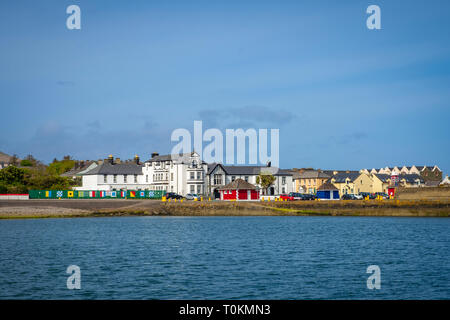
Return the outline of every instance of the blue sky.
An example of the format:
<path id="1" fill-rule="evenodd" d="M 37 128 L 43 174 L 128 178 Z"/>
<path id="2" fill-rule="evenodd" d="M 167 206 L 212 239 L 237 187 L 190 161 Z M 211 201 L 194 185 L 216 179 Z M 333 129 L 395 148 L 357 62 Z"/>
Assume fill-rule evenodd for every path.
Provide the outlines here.
<path id="1" fill-rule="evenodd" d="M 80 159 L 102 159 L 109 154 L 126 159 L 136 154 L 147 160 L 153 151 L 168 153 L 174 145 L 170 140 L 170 133 L 177 128 L 193 129 L 193 120 L 203 120 L 203 128 L 280 128 L 280 167 L 312 167 L 326 169 L 354 169 L 402 165 L 437 165 L 447 173 L 450 169 L 449 151 L 450 85 L 450 1 L 87 1 L 0 1 L 0 151 L 23 156 L 29 153 L 47 162 L 68 154 Z M 81 7 L 82 30 L 67 30 L 66 7 L 75 3 Z M 382 30 L 368 30 L 366 8 L 372 4 L 380 5 Z"/>

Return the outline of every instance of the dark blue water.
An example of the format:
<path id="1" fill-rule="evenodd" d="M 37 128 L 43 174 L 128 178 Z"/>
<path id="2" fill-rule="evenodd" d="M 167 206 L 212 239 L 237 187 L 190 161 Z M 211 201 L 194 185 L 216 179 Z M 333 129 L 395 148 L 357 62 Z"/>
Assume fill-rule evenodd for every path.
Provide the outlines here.
<path id="1" fill-rule="evenodd" d="M 5 299 L 248 299 L 450 299 L 450 219 L 440 218 L 291 217 L 129 217 L 125 218 L 94 218 L 15 220 L 0 220 L 0 298 Z M 78 265 L 81 269 L 81 290 L 69 290 L 66 285 L 67 277 L 66 270 L 69 265 Z M 381 270 L 381 290 L 368 290 L 366 282 L 369 275 L 365 272 L 369 265 L 378 265 Z"/>

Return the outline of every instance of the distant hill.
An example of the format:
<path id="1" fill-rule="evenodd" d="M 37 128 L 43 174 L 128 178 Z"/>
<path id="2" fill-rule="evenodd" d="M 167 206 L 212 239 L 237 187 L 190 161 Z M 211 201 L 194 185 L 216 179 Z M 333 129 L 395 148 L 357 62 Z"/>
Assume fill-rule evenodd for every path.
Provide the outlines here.
<path id="1" fill-rule="evenodd" d="M 0 162 L 5 163 L 9 163 L 12 157 L 12 156 L 9 155 L 0 151 Z"/>

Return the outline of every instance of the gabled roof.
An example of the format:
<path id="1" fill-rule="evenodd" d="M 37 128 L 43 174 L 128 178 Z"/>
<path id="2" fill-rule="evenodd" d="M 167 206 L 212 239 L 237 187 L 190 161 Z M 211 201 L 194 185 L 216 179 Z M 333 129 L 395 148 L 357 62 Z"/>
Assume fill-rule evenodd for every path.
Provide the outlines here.
<path id="1" fill-rule="evenodd" d="M 194 153 L 196 154 L 196 152 L 190 152 L 189 153 L 177 154 L 173 154 L 161 155 L 155 156 L 146 161 L 147 162 L 158 162 L 176 160 L 183 159 L 187 159 L 194 155 Z"/>
<path id="2" fill-rule="evenodd" d="M 126 163 L 116 164 L 112 164 L 105 162 L 96 167 L 81 175 L 107 175 L 111 174 L 111 175 L 115 174 L 124 175 L 132 175 L 136 174 L 138 175 L 142 174 L 142 169 L 143 165 L 139 165 L 135 163 Z"/>
<path id="3" fill-rule="evenodd" d="M 86 170 L 94 164 L 96 164 L 96 162 L 91 160 L 92 161 L 87 161 L 83 166 L 78 168 L 74 168 L 62 174 L 60 175 L 64 177 L 69 177 L 77 175 L 81 173 Z"/>
<path id="4" fill-rule="evenodd" d="M 323 190 L 338 190 L 338 188 L 337 188 L 332 184 L 328 182 L 327 182 L 323 184 L 317 189 L 318 191 Z"/>
<path id="5" fill-rule="evenodd" d="M 360 173 L 357 171 L 351 171 L 347 172 L 340 172 L 337 174 L 332 176 L 331 179 L 334 179 L 335 183 L 345 183 L 348 178 L 351 182 L 352 182 L 360 176 Z"/>
<path id="6" fill-rule="evenodd" d="M 238 190 L 236 189 L 243 190 L 255 190 L 258 188 L 254 185 L 249 183 L 242 179 L 236 179 L 230 183 L 218 189 L 221 190 Z"/>
<path id="7" fill-rule="evenodd" d="M 402 174 L 398 176 L 401 181 L 404 180 L 408 183 L 415 183 L 417 179 L 418 180 L 422 183 L 424 182 L 423 178 L 420 175 L 416 174 Z"/>
<path id="8" fill-rule="evenodd" d="M 374 176 L 375 176 L 381 180 L 381 181 L 385 182 L 386 180 L 390 180 L 391 176 L 387 174 L 374 174 Z"/>
<path id="9" fill-rule="evenodd" d="M 259 175 L 260 173 L 264 173 L 265 169 L 269 169 L 271 167 L 261 166 L 238 166 L 224 165 L 220 163 L 213 163 L 208 165 L 208 169 L 207 174 L 211 174 L 215 170 L 217 166 L 220 166 L 227 175 Z M 287 169 L 279 169 L 273 176 L 290 176 L 293 174 L 291 170 Z"/>
<path id="10" fill-rule="evenodd" d="M 308 171 L 299 172 L 295 172 L 293 176 L 293 179 L 312 179 L 323 178 L 327 179 L 330 178 L 330 175 L 325 173 L 321 171 L 315 170 L 306 170 Z"/>

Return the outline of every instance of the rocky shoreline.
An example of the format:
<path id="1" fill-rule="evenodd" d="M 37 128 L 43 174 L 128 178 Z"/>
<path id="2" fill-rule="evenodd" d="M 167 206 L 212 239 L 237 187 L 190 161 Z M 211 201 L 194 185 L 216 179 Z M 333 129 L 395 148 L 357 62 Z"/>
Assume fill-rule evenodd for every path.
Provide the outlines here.
<path id="1" fill-rule="evenodd" d="M 374 200 L 364 201 L 304 201 L 282 202 L 227 202 L 217 201 L 195 202 L 191 201 L 177 202 L 165 202 L 154 200 L 89 200 L 0 200 L 0 219 L 50 218 L 69 217 L 100 217 L 123 216 L 388 216 L 411 217 L 450 217 L 450 200 L 390 200 L 378 201 Z"/>

